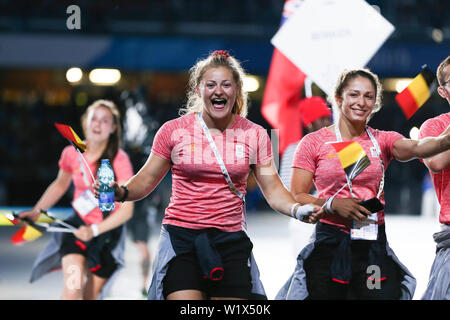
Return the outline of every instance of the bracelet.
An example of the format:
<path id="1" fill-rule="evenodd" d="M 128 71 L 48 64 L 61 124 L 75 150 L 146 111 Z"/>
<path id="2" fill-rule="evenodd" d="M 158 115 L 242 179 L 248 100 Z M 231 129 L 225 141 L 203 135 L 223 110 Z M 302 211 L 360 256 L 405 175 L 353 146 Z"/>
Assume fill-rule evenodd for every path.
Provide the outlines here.
<path id="1" fill-rule="evenodd" d="M 93 236 L 96 237 L 99 235 L 99 231 L 98 226 L 97 224 L 94 224 L 90 225 L 90 226 L 93 233 Z"/>
<path id="2" fill-rule="evenodd" d="M 128 190 L 127 186 L 124 185 L 120 186 L 123 190 L 124 189 L 125 192 L 123 196 L 119 201 L 122 202 L 126 201 L 126 200 L 128 196 Z"/>
<path id="3" fill-rule="evenodd" d="M 334 196 L 329 198 L 328 198 L 326 202 L 326 209 L 327 213 L 331 214 L 335 214 L 335 213 L 331 207 L 332 203 L 333 199 L 334 201 Z"/>
<path id="4" fill-rule="evenodd" d="M 294 210 L 296 205 L 301 205 L 298 203 L 294 203 L 291 207 L 291 212 L 290 210 L 291 217 L 296 218 Z"/>

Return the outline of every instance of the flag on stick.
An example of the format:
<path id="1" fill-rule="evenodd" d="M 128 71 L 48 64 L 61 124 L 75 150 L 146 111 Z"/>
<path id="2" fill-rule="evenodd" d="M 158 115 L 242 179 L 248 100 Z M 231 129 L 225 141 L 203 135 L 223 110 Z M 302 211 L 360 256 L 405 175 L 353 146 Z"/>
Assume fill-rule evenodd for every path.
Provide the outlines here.
<path id="1" fill-rule="evenodd" d="M 352 180 L 370 165 L 370 161 L 363 148 L 358 142 L 354 141 L 349 141 L 345 142 L 330 143 L 336 151 L 341 164 L 344 170 L 350 181 Z"/>
<path id="2" fill-rule="evenodd" d="M 10 238 L 11 242 L 15 244 L 23 244 L 23 243 L 32 241 L 42 236 L 42 233 L 38 230 L 28 225 L 27 225 L 23 227 Z"/>
<path id="3" fill-rule="evenodd" d="M 76 149 L 82 152 L 86 151 L 86 146 L 85 144 L 70 126 L 58 123 L 55 122 L 54 124 L 60 133 L 73 144 Z"/>
<path id="4" fill-rule="evenodd" d="M 19 218 L 18 214 L 12 211 L 0 210 L 0 226 L 17 226 L 21 227 L 10 239 L 11 242 L 18 245 L 24 244 L 26 242 L 32 241 L 42 236 L 42 231 L 51 232 L 69 232 L 74 233 L 77 229 L 61 220 L 47 215 L 47 212 L 43 211 L 35 222 L 27 218 Z M 57 223 L 64 226 L 64 228 L 55 227 L 51 225 L 53 223 Z"/>
<path id="5" fill-rule="evenodd" d="M 56 220 L 49 216 L 48 216 L 45 211 L 41 211 L 41 213 L 37 220 L 36 219 L 36 223 L 54 223 L 55 221 Z"/>
<path id="6" fill-rule="evenodd" d="M 428 100 L 432 93 L 436 88 L 437 84 L 437 80 L 434 74 L 424 65 L 420 74 L 416 76 L 413 80 L 404 90 L 397 94 L 395 98 L 404 113 L 406 118 L 410 119 L 419 108 Z"/>
<path id="7" fill-rule="evenodd" d="M 341 164 L 348 178 L 348 181 L 351 181 L 371 164 L 370 160 L 362 147 L 358 142 L 354 141 L 348 141 L 346 142 L 342 142 L 330 143 L 333 147 L 337 154 Z M 334 198 L 348 183 L 342 186 L 332 197 Z M 322 207 L 323 209 L 326 205 L 326 202 Z"/>
<path id="8" fill-rule="evenodd" d="M 84 162 L 90 174 L 93 181 L 95 181 L 95 178 L 86 160 L 82 155 L 81 153 L 85 151 L 86 151 L 86 147 L 85 143 L 84 143 L 70 126 L 58 123 L 55 122 L 54 124 L 58 130 L 75 148 Z"/>
<path id="9" fill-rule="evenodd" d="M 19 222 L 12 217 L 12 216 L 5 212 L 4 214 L 3 210 L 1 213 L 0 211 L 0 226 L 14 226 L 18 224 Z"/>
<path id="10" fill-rule="evenodd" d="M 56 217 L 55 215 L 43 210 L 40 210 L 41 213 L 36 223 L 44 226 L 48 226 L 51 223 L 57 223 L 65 227 L 69 230 L 75 231 L 77 228 Z"/>

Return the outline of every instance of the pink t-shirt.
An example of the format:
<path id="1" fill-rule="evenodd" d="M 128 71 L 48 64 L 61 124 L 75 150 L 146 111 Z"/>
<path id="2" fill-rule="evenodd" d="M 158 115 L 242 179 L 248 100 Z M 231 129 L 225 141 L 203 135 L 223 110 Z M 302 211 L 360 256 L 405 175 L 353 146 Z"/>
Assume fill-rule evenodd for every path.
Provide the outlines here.
<path id="1" fill-rule="evenodd" d="M 431 177 L 433 181 L 437 196 L 439 202 L 441 206 L 441 209 L 439 217 L 439 222 L 441 223 L 450 224 L 450 167 L 448 164 L 441 172 L 437 173 L 430 172 Z M 440 135 L 447 127 L 450 123 L 450 113 L 445 113 L 431 119 L 429 119 L 423 123 L 420 129 L 419 138 L 421 139 L 427 137 L 435 137 Z"/>
<path id="2" fill-rule="evenodd" d="M 243 202 L 230 190 L 219 165 L 200 124 L 195 114 L 191 113 L 165 123 L 156 134 L 152 148 L 152 153 L 164 159 L 171 161 L 172 167 L 172 193 L 169 205 L 165 213 L 163 224 L 169 224 L 194 229 L 200 229 L 213 227 L 228 232 L 238 231 L 242 229 L 241 224 L 243 220 Z M 236 115 L 234 122 L 229 128 L 222 133 L 212 135 L 221 156 L 233 183 L 242 194 L 246 194 L 247 179 L 252 164 L 261 164 L 269 162 L 272 158 L 272 152 L 270 139 L 265 129 L 258 125 L 240 116 Z"/>
<path id="3" fill-rule="evenodd" d="M 72 145 L 65 147 L 59 161 L 59 168 L 65 171 L 72 174 L 72 180 L 75 187 L 73 201 L 84 192 L 88 189 L 94 190 L 91 188 L 93 182 L 89 172 L 83 160 L 79 158 L 79 154 Z M 113 162 L 112 166 L 115 173 L 115 179 L 119 184 L 125 182 L 134 175 L 132 165 L 128 156 L 122 149 L 119 149 L 117 154 Z M 103 220 L 102 214 L 98 206 L 85 216 L 79 215 L 87 225 L 99 223 Z M 96 178 L 96 163 L 87 161 L 91 170 Z M 121 206 L 117 201 L 115 204 L 115 211 Z M 80 162 L 84 170 L 80 169 Z"/>
<path id="4" fill-rule="evenodd" d="M 318 198 L 327 198 L 334 195 L 343 185 L 347 183 L 346 176 L 335 150 L 328 142 L 337 142 L 336 135 L 326 128 L 323 128 L 307 135 L 300 141 L 295 154 L 293 163 L 293 167 L 303 169 L 313 173 L 313 181 L 318 192 Z M 365 151 L 371 162 L 369 166 L 352 181 L 352 189 L 354 197 L 366 200 L 377 196 L 382 176 L 382 169 L 380 161 L 377 156 L 370 138 L 365 131 L 361 136 L 353 140 L 359 143 Z M 389 163 L 393 158 L 392 152 L 394 142 L 404 137 L 397 132 L 376 130 L 369 128 L 379 145 L 381 150 L 381 156 L 384 162 L 385 171 Z M 353 221 L 346 219 L 337 214 L 327 214 L 320 221 L 337 226 L 342 230 L 349 232 Z M 335 198 L 351 198 L 350 189 L 346 186 Z M 378 212 L 378 225 L 384 224 L 384 211 Z M 380 200 L 384 205 L 384 194 L 381 194 Z"/>

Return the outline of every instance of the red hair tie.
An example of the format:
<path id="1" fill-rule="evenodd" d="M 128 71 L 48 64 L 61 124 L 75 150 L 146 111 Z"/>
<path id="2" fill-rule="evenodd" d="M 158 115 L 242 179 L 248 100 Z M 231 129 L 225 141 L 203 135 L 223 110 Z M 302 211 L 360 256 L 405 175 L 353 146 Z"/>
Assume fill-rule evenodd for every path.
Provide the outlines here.
<path id="1" fill-rule="evenodd" d="M 217 50 L 212 53 L 212 56 L 217 57 L 225 58 L 226 59 L 230 57 L 230 54 L 225 50 Z"/>

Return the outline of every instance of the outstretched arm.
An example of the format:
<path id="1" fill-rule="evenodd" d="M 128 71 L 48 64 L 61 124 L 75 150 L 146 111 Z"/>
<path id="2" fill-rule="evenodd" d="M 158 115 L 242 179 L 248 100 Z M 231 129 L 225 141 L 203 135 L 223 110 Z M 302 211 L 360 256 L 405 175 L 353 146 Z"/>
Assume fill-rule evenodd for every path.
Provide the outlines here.
<path id="1" fill-rule="evenodd" d="M 444 132 L 440 136 L 436 137 L 429 137 L 418 140 L 413 140 L 404 138 L 396 141 L 393 146 L 393 154 L 395 158 L 400 161 L 407 161 L 411 160 L 415 158 L 427 158 L 432 157 L 438 154 L 450 150 L 450 126 L 448 126 Z"/>
<path id="2" fill-rule="evenodd" d="M 152 192 L 167 173 L 171 167 L 171 163 L 170 161 L 157 156 L 151 153 L 145 164 L 138 172 L 138 173 L 128 180 L 125 184 L 128 189 L 127 201 L 131 201 L 140 200 Z M 118 187 L 117 183 L 113 183 L 116 191 L 114 199 L 119 200 L 123 198 L 125 192 L 122 188 Z M 98 197 L 99 184 L 97 180 L 94 186 L 95 192 L 95 196 Z"/>
<path id="3" fill-rule="evenodd" d="M 56 204 L 63 195 L 65 194 L 69 187 L 72 180 L 72 174 L 60 169 L 56 178 L 47 188 L 32 210 L 22 212 L 19 215 L 20 218 L 29 218 L 34 221 L 38 219 L 41 209 L 46 210 Z"/>
<path id="4" fill-rule="evenodd" d="M 296 201 L 300 202 L 301 204 L 305 204 L 309 203 L 320 206 L 324 206 L 327 199 L 323 198 L 317 198 L 309 194 L 313 178 L 313 172 L 298 168 L 293 168 L 293 173 L 291 183 L 291 191 Z M 331 209 L 336 213 L 342 216 L 342 217 L 359 221 L 366 219 L 366 216 L 361 213 L 370 214 L 370 211 L 358 204 L 363 199 L 349 198 L 334 198 L 331 204 Z"/>
<path id="5" fill-rule="evenodd" d="M 437 173 L 445 169 L 450 162 L 450 150 L 443 152 L 436 155 L 435 156 L 423 159 L 424 164 L 428 167 L 428 169 L 435 173 Z M 448 127 L 447 130 L 440 134 L 440 136 L 445 135 L 447 131 L 448 133 Z M 422 127 L 421 130 L 422 132 Z"/>
<path id="6" fill-rule="evenodd" d="M 275 210 L 288 216 L 291 216 L 291 208 L 296 202 L 291 193 L 286 189 L 277 172 L 273 160 L 264 164 L 254 166 L 253 169 L 255 178 L 264 196 L 271 207 Z M 324 210 L 317 208 L 314 213 L 311 214 L 307 220 L 302 220 L 303 222 L 316 223 L 324 213 Z M 301 210 L 298 204 L 294 209 L 294 211 Z"/>

